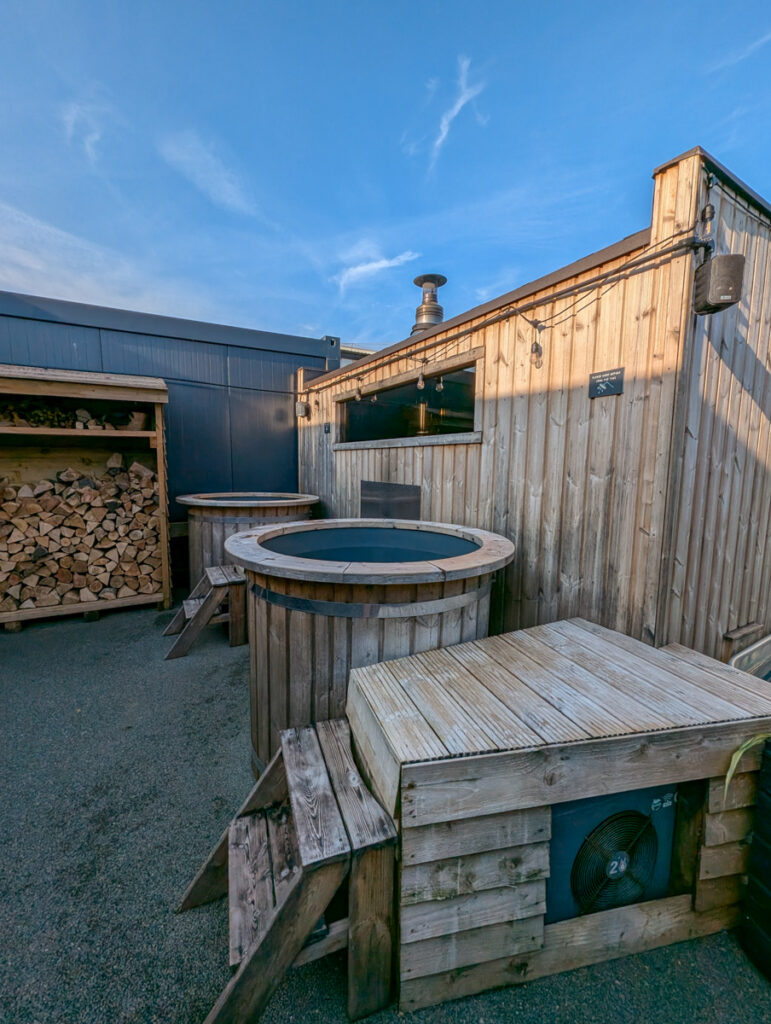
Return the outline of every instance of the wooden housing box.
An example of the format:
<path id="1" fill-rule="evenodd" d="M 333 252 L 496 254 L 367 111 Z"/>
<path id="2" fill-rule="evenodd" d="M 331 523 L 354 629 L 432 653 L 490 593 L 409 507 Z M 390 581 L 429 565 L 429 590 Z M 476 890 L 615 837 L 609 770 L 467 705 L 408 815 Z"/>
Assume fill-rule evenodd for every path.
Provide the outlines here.
<path id="1" fill-rule="evenodd" d="M 723 781 L 733 752 L 747 737 L 771 727 L 771 684 L 678 645 L 659 649 L 577 618 L 353 670 L 351 674 L 347 711 L 362 772 L 399 825 L 399 952 L 400 1008 L 411 1009 L 712 933 L 736 925 L 752 821 L 758 754 L 747 754 L 724 802 Z M 547 924 L 553 808 L 574 800 L 632 792 L 661 784 L 678 791 L 668 884 L 665 895 Z"/>

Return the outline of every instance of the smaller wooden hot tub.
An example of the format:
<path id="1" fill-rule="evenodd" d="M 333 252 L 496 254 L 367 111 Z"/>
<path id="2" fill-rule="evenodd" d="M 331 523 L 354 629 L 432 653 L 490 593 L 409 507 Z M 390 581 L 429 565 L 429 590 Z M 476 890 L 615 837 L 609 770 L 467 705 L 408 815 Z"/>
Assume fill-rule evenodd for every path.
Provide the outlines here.
<path id="1" fill-rule="evenodd" d="M 310 520 L 313 507 L 318 503 L 318 497 L 310 494 L 270 492 L 224 492 L 184 495 L 176 498 L 179 503 L 188 507 L 190 587 L 194 587 L 207 567 L 233 562 L 225 550 L 225 540 L 233 534 L 264 524 Z"/>
<path id="2" fill-rule="evenodd" d="M 427 651 L 487 636 L 492 574 L 512 560 L 515 548 L 508 539 L 482 530 L 444 524 L 388 519 L 339 519 L 263 527 L 231 537 L 225 544 L 230 560 L 246 569 L 251 669 L 251 718 L 253 767 L 258 771 L 279 747 L 281 730 L 341 716 L 345 711 L 349 669 L 421 651 Z"/>

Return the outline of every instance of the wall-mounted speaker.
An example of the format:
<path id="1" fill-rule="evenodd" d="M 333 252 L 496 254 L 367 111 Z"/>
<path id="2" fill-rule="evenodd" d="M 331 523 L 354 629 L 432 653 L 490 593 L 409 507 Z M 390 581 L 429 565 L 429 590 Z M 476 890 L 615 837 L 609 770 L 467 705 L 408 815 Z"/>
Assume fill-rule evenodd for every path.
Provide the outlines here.
<path id="1" fill-rule="evenodd" d="M 720 311 L 739 302 L 742 296 L 742 285 L 745 263 L 744 255 L 723 254 L 714 256 L 700 265 L 695 272 L 694 309 L 696 313 L 702 315 Z"/>

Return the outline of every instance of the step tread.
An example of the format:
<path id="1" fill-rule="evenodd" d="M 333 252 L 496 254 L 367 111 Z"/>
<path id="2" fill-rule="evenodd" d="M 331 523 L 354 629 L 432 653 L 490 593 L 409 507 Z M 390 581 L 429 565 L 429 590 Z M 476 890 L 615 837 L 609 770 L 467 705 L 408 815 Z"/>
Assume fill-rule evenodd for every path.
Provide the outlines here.
<path id="1" fill-rule="evenodd" d="M 350 728 L 346 719 L 317 722 L 316 730 L 330 779 L 351 845 L 352 853 L 396 843 L 397 835 L 393 821 L 366 786 L 357 769 L 351 748 Z"/>
<path id="2" fill-rule="evenodd" d="M 318 868 L 325 864 L 347 859 L 350 855 L 351 848 L 315 730 L 310 727 L 282 731 L 281 743 L 300 864 L 304 868 Z"/>
<path id="3" fill-rule="evenodd" d="M 245 582 L 245 577 L 242 570 L 236 566 L 226 564 L 221 566 L 209 566 L 204 571 L 205 576 L 211 586 L 218 587 L 240 584 Z"/>
<path id="4" fill-rule="evenodd" d="M 295 830 L 292 819 L 290 803 L 287 801 L 266 811 L 270 854 L 273 872 L 273 882 L 276 903 L 282 903 L 301 870 Z"/>
<path id="5" fill-rule="evenodd" d="M 186 620 L 189 620 L 193 617 L 203 603 L 205 599 L 204 597 L 198 597 L 194 598 L 188 598 L 183 601 L 183 606 Z"/>
<path id="6" fill-rule="evenodd" d="M 265 811 L 238 818 L 231 825 L 228 845 L 229 903 L 229 944 L 230 966 L 239 964 L 250 947 L 264 936 L 276 915 L 273 878 L 268 840 L 268 828 Z"/>

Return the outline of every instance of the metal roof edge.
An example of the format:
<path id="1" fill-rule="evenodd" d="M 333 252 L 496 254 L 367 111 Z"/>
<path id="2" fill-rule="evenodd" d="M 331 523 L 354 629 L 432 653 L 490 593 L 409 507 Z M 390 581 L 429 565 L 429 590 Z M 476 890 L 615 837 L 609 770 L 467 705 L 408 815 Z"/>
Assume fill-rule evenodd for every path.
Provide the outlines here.
<path id="1" fill-rule="evenodd" d="M 339 353 L 338 338 L 332 346 L 328 338 L 317 339 L 197 321 L 158 314 L 152 314 L 0 290 L 0 315 L 56 323 L 172 338 L 190 341 L 198 341 L 326 358 L 330 355 L 337 357 Z"/>
<path id="2" fill-rule="evenodd" d="M 758 208 L 771 218 L 771 202 L 765 199 L 727 168 L 702 147 L 696 146 L 656 167 L 652 173 L 653 178 L 680 162 L 694 156 L 699 156 L 706 167 L 722 181 L 727 184 L 747 201 Z"/>
<path id="3" fill-rule="evenodd" d="M 647 227 L 563 267 L 471 309 L 452 318 L 338 369 L 332 370 L 316 378 L 307 387 L 314 390 L 327 384 L 341 374 L 349 374 L 360 367 L 365 368 L 369 363 L 468 322 L 545 289 L 556 285 L 605 263 L 628 254 L 649 244 L 651 228 Z"/>

